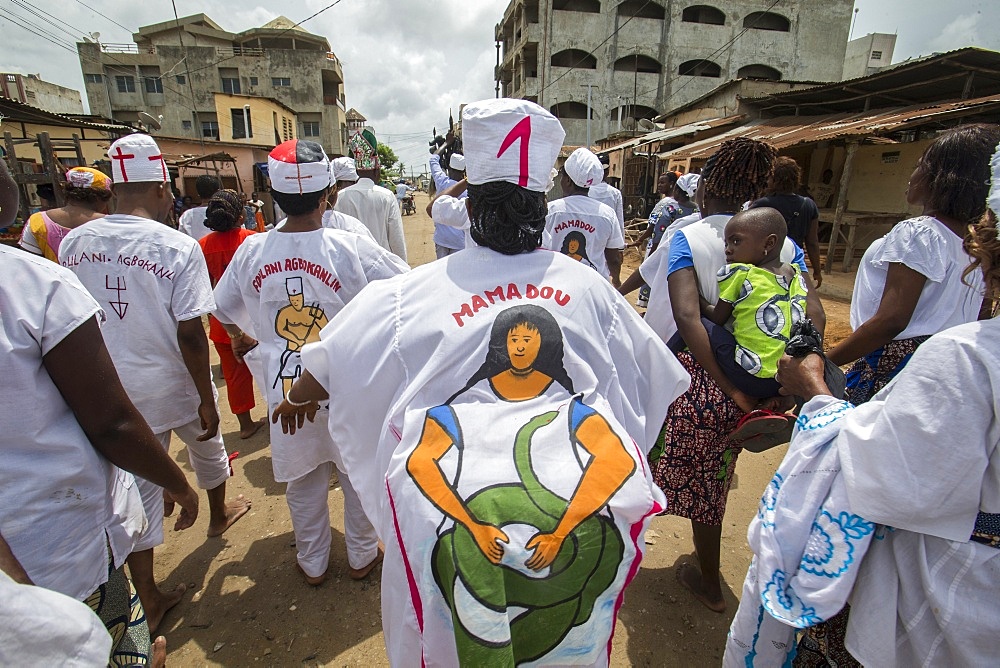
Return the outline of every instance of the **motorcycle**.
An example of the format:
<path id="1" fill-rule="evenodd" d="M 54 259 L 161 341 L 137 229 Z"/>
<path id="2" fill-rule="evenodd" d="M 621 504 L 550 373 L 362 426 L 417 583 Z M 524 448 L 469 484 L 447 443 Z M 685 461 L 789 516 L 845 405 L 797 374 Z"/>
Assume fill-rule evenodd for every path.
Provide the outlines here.
<path id="1" fill-rule="evenodd" d="M 408 194 L 402 198 L 402 207 L 404 215 L 408 215 L 415 214 L 417 209 L 412 195 Z"/>

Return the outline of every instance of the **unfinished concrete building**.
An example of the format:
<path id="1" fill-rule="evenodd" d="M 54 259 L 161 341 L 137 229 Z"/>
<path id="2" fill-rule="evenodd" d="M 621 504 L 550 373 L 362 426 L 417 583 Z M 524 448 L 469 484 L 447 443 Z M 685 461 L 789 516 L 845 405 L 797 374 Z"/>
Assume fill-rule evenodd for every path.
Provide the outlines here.
<path id="1" fill-rule="evenodd" d="M 640 119 L 651 119 L 706 94 L 729 79 L 750 78 L 827 82 L 841 80 L 854 0 L 784 0 L 776 6 L 763 0 L 558 0 L 512 0 L 496 28 L 498 60 L 496 75 L 498 95 L 534 100 L 560 118 L 567 132 L 566 144 L 584 144 L 587 138 L 588 88 L 591 95 L 591 140 L 596 140 L 620 129 L 634 129 Z"/>
<path id="2" fill-rule="evenodd" d="M 77 48 L 92 113 L 131 123 L 138 123 L 140 111 L 162 117 L 160 133 L 169 136 L 269 144 L 296 137 L 321 142 L 330 154 L 343 154 L 347 127 L 342 66 L 325 37 L 309 33 L 282 16 L 262 26 L 237 33 L 227 32 L 206 15 L 200 14 L 142 27 L 133 36 L 133 44 L 77 43 Z M 276 112 L 265 124 L 250 116 L 248 103 L 220 109 L 217 96 L 247 96 L 274 100 L 275 106 L 293 111 L 284 117 Z"/>

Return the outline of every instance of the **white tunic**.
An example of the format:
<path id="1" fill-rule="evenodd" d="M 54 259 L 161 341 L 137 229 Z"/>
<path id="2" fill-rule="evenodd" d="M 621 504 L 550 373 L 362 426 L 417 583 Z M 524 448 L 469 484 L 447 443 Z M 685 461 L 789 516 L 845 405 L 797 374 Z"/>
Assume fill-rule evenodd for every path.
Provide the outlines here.
<path id="1" fill-rule="evenodd" d="M 852 329 L 856 329 L 875 315 L 881 302 L 890 263 L 900 263 L 921 274 L 927 278 L 907 327 L 894 338 L 898 340 L 935 334 L 947 328 L 977 320 L 983 299 L 982 271 L 977 269 L 963 281 L 963 273 L 970 263 L 970 258 L 964 251 L 962 239 L 936 218 L 921 216 L 898 223 L 886 236 L 875 241 L 864 254 L 860 263 L 851 302 L 850 316 Z"/>
<path id="2" fill-rule="evenodd" d="M 375 185 L 371 179 L 361 178 L 353 185 L 338 192 L 337 202 L 335 206 L 336 211 L 350 215 L 361 221 L 369 230 L 379 245 L 406 261 L 407 255 L 401 213 L 394 194 L 385 188 Z"/>
<path id="3" fill-rule="evenodd" d="M 303 356 L 307 368 L 331 392 L 329 426 L 357 492 L 387 549 L 383 580 L 383 621 L 390 661 L 395 665 L 456 665 L 458 643 L 450 609 L 435 579 L 434 545 L 446 545 L 454 525 L 426 496 L 407 470 L 407 460 L 421 442 L 427 420 L 437 421 L 452 443 L 438 465 L 466 501 L 478 490 L 510 488 L 486 493 L 516 494 L 526 479 L 510 457 L 524 426 L 540 411 L 552 410 L 551 434 L 557 435 L 554 460 L 531 439 L 530 463 L 543 488 L 565 499 L 571 495 L 589 456 L 576 445 L 581 438 L 571 417 L 603 417 L 634 463 L 634 470 L 597 514 L 609 521 L 605 507 L 615 508 L 612 533 L 622 539 L 621 561 L 612 568 L 610 582 L 595 596 L 593 612 L 572 629 L 557 645 L 540 662 L 606 664 L 608 643 L 621 592 L 638 565 L 643 549 L 642 532 L 663 501 L 645 466 L 645 455 L 655 440 L 669 404 L 687 388 L 689 377 L 625 300 L 600 275 L 559 254 L 540 251 L 508 257 L 480 246 L 442 259 L 399 277 L 372 285 L 322 332 L 322 342 L 307 346 Z M 514 308 L 518 317 L 534 308 L 546 311 L 560 331 L 546 330 L 554 345 L 562 338 L 562 364 L 573 392 L 553 381 L 542 397 L 516 402 L 502 401 L 485 378 L 463 389 L 485 362 L 495 319 Z M 476 592 L 455 583 L 454 600 L 470 633 L 501 640 L 510 633 L 507 613 L 491 613 L 476 603 Z M 529 577 L 523 567 L 533 551 L 525 546 L 538 529 L 516 521 L 504 529 L 510 539 L 504 550 L 505 565 Z M 501 503 L 500 512 L 515 507 Z M 544 569 L 533 577 L 549 577 Z"/>
<path id="4" fill-rule="evenodd" d="M 623 235 L 625 230 L 623 203 L 623 199 L 621 191 L 608 183 L 602 182 L 589 188 L 588 191 L 588 196 L 609 206 L 615 213 Z"/>
<path id="5" fill-rule="evenodd" d="M 545 229 L 543 235 L 543 247 L 569 255 L 582 256 L 581 262 L 595 269 L 601 276 L 610 277 L 610 272 L 605 255 L 605 249 L 624 249 L 623 229 L 619 225 L 613 209 L 598 201 L 583 195 L 572 195 L 549 203 Z M 583 239 L 583 244 L 573 243 Z"/>
<path id="6" fill-rule="evenodd" d="M 108 541 L 117 567 L 122 564 L 132 549 L 132 539 L 115 513 L 112 497 L 126 487 L 135 492 L 133 476 L 118 470 L 93 447 L 43 365 L 43 357 L 83 323 L 102 313 L 99 306 L 72 273 L 45 259 L 0 246 L 0 372 L 5 397 L 0 406 L 0 532 L 34 583 L 82 601 L 108 578 Z"/>
<path id="7" fill-rule="evenodd" d="M 302 374 L 300 340 L 319 341 L 319 330 L 372 281 L 393 276 L 408 270 L 403 262 L 363 235 L 325 228 L 317 231 L 288 233 L 276 230 L 263 235 L 252 235 L 240 246 L 215 289 L 218 310 L 214 314 L 221 322 L 237 324 L 261 343 L 249 360 L 259 360 L 263 377 L 257 380 L 271 411 L 282 401 L 285 379 L 292 381 Z M 276 481 L 285 482 L 297 479 L 329 460 L 341 464 L 325 423 L 325 410 L 315 423 L 308 423 L 292 437 L 272 429 L 272 464 Z M 291 296 L 296 292 L 302 296 L 298 309 Z"/>
<path id="8" fill-rule="evenodd" d="M 178 230 L 183 233 L 191 237 L 197 241 L 206 236 L 212 231 L 204 224 L 207 217 L 207 206 L 199 206 L 187 210 L 182 213 L 178 221 Z"/>
<path id="9" fill-rule="evenodd" d="M 357 218 L 332 209 L 329 209 L 323 212 L 322 219 L 322 223 L 323 227 L 342 230 L 365 236 L 375 242 L 374 237 L 366 226 Z"/>
<path id="10" fill-rule="evenodd" d="M 60 263 L 72 270 L 104 309 L 108 317 L 103 334 L 123 385 L 132 401 L 156 434 L 190 422 L 198 417 L 199 395 L 182 357 L 176 334 L 178 324 L 211 313 L 215 307 L 207 266 L 199 244 L 191 238 L 155 221 L 134 216 L 114 214 L 70 231 L 60 246 Z"/>
<path id="11" fill-rule="evenodd" d="M 467 200 L 445 195 L 440 195 L 433 200 L 431 216 L 435 224 L 443 225 L 462 230 L 465 236 L 465 248 L 471 248 L 477 245 L 471 237 L 471 223 L 466 204 Z"/>

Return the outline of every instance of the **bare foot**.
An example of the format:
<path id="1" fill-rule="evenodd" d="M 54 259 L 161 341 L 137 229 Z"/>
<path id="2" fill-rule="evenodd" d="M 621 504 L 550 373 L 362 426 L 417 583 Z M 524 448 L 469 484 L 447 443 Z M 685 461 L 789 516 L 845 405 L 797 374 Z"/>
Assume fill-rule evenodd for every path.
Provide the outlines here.
<path id="1" fill-rule="evenodd" d="M 296 562 L 296 567 L 305 580 L 310 586 L 317 587 L 323 584 L 327 576 L 328 569 L 324 571 L 321 575 L 314 577 L 307 575 L 299 563 Z"/>
<path id="2" fill-rule="evenodd" d="M 262 419 L 252 423 L 247 427 L 240 430 L 239 435 L 240 439 L 245 440 L 250 438 L 254 435 L 266 424 L 267 420 L 266 419 Z"/>
<path id="3" fill-rule="evenodd" d="M 367 565 L 359 569 L 350 568 L 348 572 L 351 579 L 356 580 L 361 580 L 366 578 L 372 571 L 376 567 L 383 561 L 384 555 L 383 551 L 380 548 L 375 558 Z"/>
<path id="4" fill-rule="evenodd" d="M 700 602 L 713 612 L 722 613 L 726 612 L 726 605 L 725 601 L 721 596 L 717 598 L 710 596 L 705 590 L 698 567 L 692 564 L 684 563 L 679 566 L 675 572 L 675 576 L 679 583 L 687 589 Z"/>
<path id="5" fill-rule="evenodd" d="M 207 534 L 210 537 L 216 537 L 221 535 L 227 530 L 249 511 L 252 504 L 243 495 L 239 495 L 234 500 L 227 502 L 226 507 L 225 521 L 217 524 L 210 524 Z"/>
<path id="6" fill-rule="evenodd" d="M 158 629 L 167 611 L 178 604 L 181 600 L 188 587 L 184 584 L 180 584 L 171 593 L 165 593 L 161 590 L 157 590 L 158 594 L 154 603 L 148 606 L 144 605 L 144 609 L 150 634 L 153 635 Z"/>
<path id="7" fill-rule="evenodd" d="M 151 646 L 151 650 L 149 660 L 149 664 L 150 668 L 164 668 L 166 663 L 166 638 L 162 636 L 158 636 L 153 642 Z"/>

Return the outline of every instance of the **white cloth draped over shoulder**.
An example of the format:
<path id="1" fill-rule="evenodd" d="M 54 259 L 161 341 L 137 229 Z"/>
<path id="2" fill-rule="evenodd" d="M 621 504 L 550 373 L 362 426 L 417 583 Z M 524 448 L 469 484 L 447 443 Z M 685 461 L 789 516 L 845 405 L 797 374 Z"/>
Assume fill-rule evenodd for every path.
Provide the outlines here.
<path id="1" fill-rule="evenodd" d="M 877 535 L 861 563 L 849 602 L 852 606 L 845 646 L 862 664 L 872 666 L 975 666 L 996 664 L 996 630 L 1000 624 L 1000 550 L 969 540 L 979 512 L 1000 514 L 1000 424 L 996 409 L 1000 388 L 1000 321 L 968 323 L 939 333 L 920 346 L 901 374 L 870 401 L 851 410 L 827 435 L 839 453 L 850 512 L 891 528 Z M 816 400 L 804 408 L 801 419 L 815 419 L 814 407 L 833 400 Z"/>
<path id="2" fill-rule="evenodd" d="M 306 367 L 330 393 L 329 427 L 357 492 L 386 546 L 382 593 L 383 625 L 392 665 L 457 665 L 460 661 L 491 662 L 508 649 L 524 661 L 525 644 L 538 648 L 540 663 L 607 665 L 610 635 L 623 591 L 635 572 L 644 549 L 642 533 L 664 501 L 644 462 L 671 402 L 688 387 L 688 375 L 625 300 L 599 274 L 560 254 L 538 251 L 511 257 L 478 246 L 416 269 L 406 275 L 373 284 L 323 330 L 321 342 L 307 346 L 303 355 Z M 606 545 L 590 568 L 602 575 L 581 579 L 571 593 L 574 613 L 551 628 L 529 621 L 554 612 L 548 605 L 499 612 L 481 602 L 486 593 L 476 584 L 497 573 L 476 547 L 453 552 L 447 546 L 464 538 L 456 517 L 445 514 L 417 476 L 415 451 L 442 448 L 435 468 L 470 512 L 535 512 L 515 501 L 477 509 L 477 498 L 503 493 L 517 499 L 545 497 L 537 503 L 563 508 L 585 469 L 600 470 L 591 437 L 603 433 L 602 442 L 632 463 L 619 490 L 599 498 L 598 509 L 574 530 L 600 537 L 582 546 Z M 518 324 L 539 317 L 538 310 L 549 314 L 533 327 L 542 347 L 534 364 L 550 363 L 551 382 L 535 397 L 511 402 L 500 397 L 491 372 L 478 376 L 494 359 L 511 366 Z M 545 522 L 554 522 L 563 510 L 548 510 L 550 520 L 526 517 L 510 522 L 481 518 L 506 532 L 503 550 L 506 577 L 493 591 L 502 592 L 516 580 L 527 597 L 546 596 L 549 570 L 525 568 L 535 549 L 525 546 Z M 563 550 L 559 554 L 567 567 L 555 573 L 575 573 L 585 562 Z M 494 643 L 487 647 L 469 639 L 472 635 Z M 478 461 L 473 471 L 462 468 L 465 461 Z M 499 331 L 509 317 L 510 331 Z"/>

